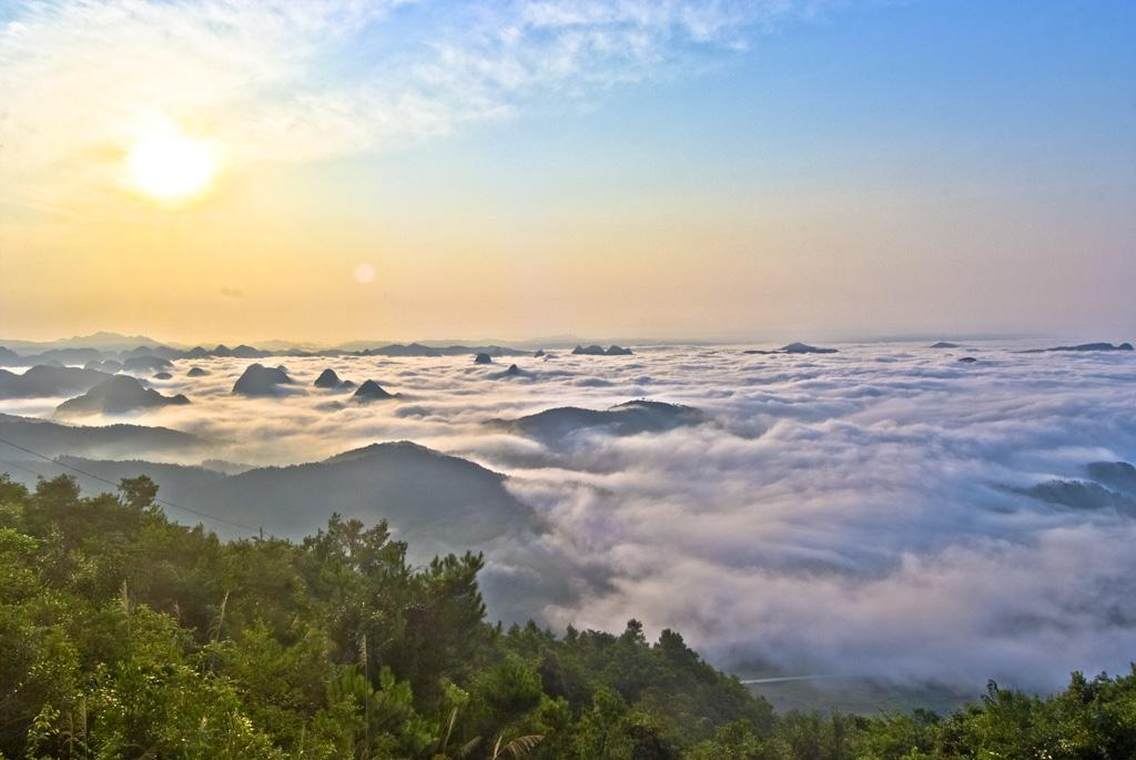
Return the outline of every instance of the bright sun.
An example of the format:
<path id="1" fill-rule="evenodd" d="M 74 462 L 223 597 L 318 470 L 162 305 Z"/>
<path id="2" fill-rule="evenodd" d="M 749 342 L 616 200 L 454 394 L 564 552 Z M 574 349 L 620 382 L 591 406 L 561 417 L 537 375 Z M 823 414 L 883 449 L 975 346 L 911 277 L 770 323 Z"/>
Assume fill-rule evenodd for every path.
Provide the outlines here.
<path id="1" fill-rule="evenodd" d="M 127 162 L 131 179 L 135 186 L 148 195 L 158 200 L 170 202 L 188 199 L 199 195 L 207 188 L 217 169 L 217 164 L 209 143 L 186 136 L 175 124 L 164 124 L 139 137 L 129 150 Z"/>

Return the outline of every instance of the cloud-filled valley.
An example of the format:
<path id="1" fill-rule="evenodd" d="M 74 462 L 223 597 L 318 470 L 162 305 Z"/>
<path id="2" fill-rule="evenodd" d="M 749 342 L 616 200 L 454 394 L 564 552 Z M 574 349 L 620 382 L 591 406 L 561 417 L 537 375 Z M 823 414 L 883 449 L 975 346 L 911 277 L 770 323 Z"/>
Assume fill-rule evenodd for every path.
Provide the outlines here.
<path id="1" fill-rule="evenodd" d="M 413 489 L 452 496 L 455 504 L 504 504 L 501 521 L 525 523 L 477 537 L 490 562 L 485 581 L 493 612 L 535 616 L 552 625 L 617 629 L 634 616 L 651 631 L 675 627 L 715 662 L 738 671 L 861 675 L 974 690 L 988 677 L 1029 688 L 1054 689 L 1074 670 L 1126 669 L 1136 643 L 1136 512 L 1124 468 L 1090 468 L 1096 462 L 1136 462 L 1136 356 L 1128 351 L 1019 353 L 1030 346 L 1004 341 L 941 349 L 910 343 L 838 344 L 839 353 L 744 354 L 742 346 L 646 346 L 629 356 L 581 356 L 555 349 L 546 357 L 516 356 L 478 366 L 470 355 L 419 357 L 347 356 L 177 359 L 162 381 L 149 369 L 136 373 L 163 396 L 185 395 L 190 402 L 114 417 L 85 417 L 77 423 L 159 426 L 194 435 L 154 450 L 54 445 L 47 454 L 77 454 L 76 467 L 120 477 L 124 468 L 99 459 L 138 459 L 187 465 L 213 460 L 234 463 L 229 476 L 197 470 L 171 486 L 171 500 L 207 510 L 213 492 L 214 509 L 295 537 L 318 527 L 332 510 L 318 492 L 280 484 L 282 466 L 316 462 L 379 442 L 409 441 L 481 465 L 456 489 L 433 469 L 420 485 L 386 491 L 393 522 L 422 518 L 408 536 L 430 531 Z M 294 383 L 265 398 L 232 394 L 234 383 L 252 362 L 284 367 Z M 375 458 L 354 468 L 344 511 L 364 502 L 375 519 L 384 511 L 368 491 L 384 464 Z M 312 386 L 327 367 L 357 386 L 371 379 L 396 397 L 360 404 L 347 389 Z M 0 413 L 45 418 L 69 396 L 0 399 Z M 60 471 L 5 446 L 2 460 L 22 465 L 15 477 Z M 271 501 L 285 502 L 295 492 L 312 501 L 309 514 L 273 517 Z M 463 512 L 455 508 L 440 546 L 459 550 Z M 1080 498 L 1087 485 L 1060 486 L 1057 481 L 1092 483 L 1110 498 Z M 551 426 L 531 416 L 565 406 L 593 412 L 559 412 Z M 641 399 L 678 406 L 619 406 Z M 515 361 L 521 374 L 502 372 Z"/>

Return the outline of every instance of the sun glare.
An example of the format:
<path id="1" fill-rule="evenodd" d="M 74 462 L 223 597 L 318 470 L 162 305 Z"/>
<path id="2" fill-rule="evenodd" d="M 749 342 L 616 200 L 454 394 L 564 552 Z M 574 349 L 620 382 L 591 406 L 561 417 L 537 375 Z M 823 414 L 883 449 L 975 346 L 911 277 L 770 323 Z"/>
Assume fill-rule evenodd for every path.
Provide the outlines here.
<path id="1" fill-rule="evenodd" d="M 141 136 L 128 151 L 127 162 L 131 180 L 134 186 L 146 194 L 160 201 L 175 202 L 198 196 L 208 187 L 217 170 L 217 164 L 211 148 L 208 142 L 189 137 L 174 125 L 168 124 Z"/>

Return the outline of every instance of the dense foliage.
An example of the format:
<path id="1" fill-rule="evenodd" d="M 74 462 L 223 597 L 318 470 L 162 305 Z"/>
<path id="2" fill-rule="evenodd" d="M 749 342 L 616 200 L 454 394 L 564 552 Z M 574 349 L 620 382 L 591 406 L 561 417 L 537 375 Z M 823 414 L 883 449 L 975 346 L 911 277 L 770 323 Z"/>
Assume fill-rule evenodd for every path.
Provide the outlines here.
<path id="1" fill-rule="evenodd" d="M 877 717 L 793 714 L 779 716 L 736 681 L 706 664 L 671 630 L 651 644 L 635 620 L 619 635 L 570 629 L 562 638 L 531 624 L 506 630 L 488 624 L 476 580 L 483 558 L 473 555 L 440 557 L 422 569 L 407 565 L 404 544 L 392 540 L 387 528 L 333 518 L 326 529 L 298 544 L 276 539 L 223 542 L 210 533 L 169 522 L 154 502 L 156 488 L 145 478 L 123 481 L 119 493 L 83 499 L 68 477 L 40 482 L 34 493 L 0 476 L 0 756 L 11 758 L 593 758 L 730 760 L 876 758 L 1136 758 L 1136 675 L 1089 680 L 1075 674 L 1068 690 L 1045 700 L 991 686 L 982 702 L 943 719 L 928 713 Z"/>

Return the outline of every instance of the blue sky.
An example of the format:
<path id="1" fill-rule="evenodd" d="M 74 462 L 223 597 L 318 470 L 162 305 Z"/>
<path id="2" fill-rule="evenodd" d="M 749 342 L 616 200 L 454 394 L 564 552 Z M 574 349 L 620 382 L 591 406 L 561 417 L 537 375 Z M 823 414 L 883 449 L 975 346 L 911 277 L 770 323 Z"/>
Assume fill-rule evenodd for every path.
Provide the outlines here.
<path id="1" fill-rule="evenodd" d="M 681 179 L 714 185 L 740 178 L 792 184 L 813 181 L 822 183 L 916 181 L 931 174 L 958 182 L 1044 183 L 1059 178 L 1104 190 L 1133 192 L 1136 159 L 1136 3 L 910 2 L 829 9 L 819 20 L 796 22 L 754 40 L 751 51 L 719 55 L 702 71 L 647 86 L 622 87 L 597 95 L 585 105 L 543 102 L 531 112 L 506 124 L 492 123 L 444 146 L 430 144 L 420 151 L 427 159 L 451 161 L 483 153 L 522 176 L 533 163 L 566 177 L 607 171 L 606 181 Z"/>

